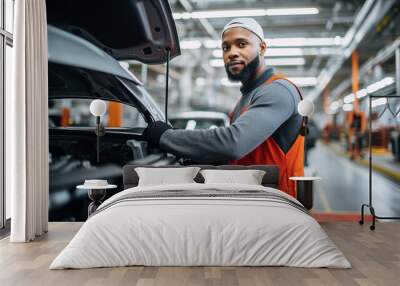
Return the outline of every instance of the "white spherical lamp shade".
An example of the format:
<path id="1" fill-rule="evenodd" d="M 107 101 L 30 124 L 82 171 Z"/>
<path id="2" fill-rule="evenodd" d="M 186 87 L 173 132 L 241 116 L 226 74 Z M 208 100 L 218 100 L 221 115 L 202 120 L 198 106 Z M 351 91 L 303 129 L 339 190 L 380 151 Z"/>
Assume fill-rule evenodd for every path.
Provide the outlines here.
<path id="1" fill-rule="evenodd" d="M 90 111 L 92 115 L 97 116 L 103 116 L 106 112 L 107 108 L 106 104 L 103 100 L 97 99 L 95 100 L 93 100 L 90 105 Z"/>
<path id="2" fill-rule="evenodd" d="M 304 100 L 300 101 L 297 107 L 299 114 L 303 116 L 307 116 L 308 117 L 312 115 L 314 111 L 314 105 L 312 101 L 306 99 L 302 99 Z"/>

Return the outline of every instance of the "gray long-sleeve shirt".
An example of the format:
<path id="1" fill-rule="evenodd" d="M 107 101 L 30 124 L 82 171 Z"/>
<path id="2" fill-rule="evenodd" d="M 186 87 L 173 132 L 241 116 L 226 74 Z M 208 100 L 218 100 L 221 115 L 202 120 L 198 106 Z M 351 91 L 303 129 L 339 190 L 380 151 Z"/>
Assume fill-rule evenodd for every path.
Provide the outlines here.
<path id="1" fill-rule="evenodd" d="M 183 130 L 171 129 L 166 131 L 160 138 L 160 149 L 184 158 L 189 158 L 201 163 L 239 159 L 252 151 L 271 135 L 284 152 L 288 151 L 295 140 L 301 126 L 302 118 L 297 111 L 297 105 L 300 100 L 300 96 L 296 88 L 286 80 L 276 80 L 269 84 L 264 84 L 272 74 L 272 69 L 267 69 L 259 78 L 241 88 L 242 96 L 233 112 L 231 126 L 204 130 Z M 248 111 L 240 114 L 241 109 L 247 107 Z"/>

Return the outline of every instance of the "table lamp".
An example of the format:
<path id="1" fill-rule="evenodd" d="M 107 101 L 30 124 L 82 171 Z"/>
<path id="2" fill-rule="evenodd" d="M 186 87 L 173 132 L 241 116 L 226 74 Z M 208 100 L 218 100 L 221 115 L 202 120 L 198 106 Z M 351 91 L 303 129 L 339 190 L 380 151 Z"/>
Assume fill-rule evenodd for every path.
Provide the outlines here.
<path id="1" fill-rule="evenodd" d="M 307 127 L 308 123 L 308 117 L 309 117 L 313 114 L 314 110 L 314 106 L 313 102 L 307 99 L 304 99 L 299 102 L 297 109 L 299 113 L 304 119 L 302 129 L 302 135 L 304 135 L 305 152 L 304 157 L 305 165 L 308 165 L 307 160 L 307 148 L 306 141 L 308 129 Z"/>
<path id="2" fill-rule="evenodd" d="M 321 179 L 318 177 L 306 177 L 291 177 L 288 179 L 295 181 L 296 185 L 296 198 L 303 204 L 306 209 L 310 210 L 313 206 L 313 181 Z M 297 107 L 298 112 L 303 118 L 303 124 L 301 128 L 301 133 L 304 137 L 305 144 L 304 147 L 304 161 L 306 167 L 307 165 L 307 149 L 306 140 L 308 131 L 307 128 L 308 122 L 308 118 L 313 114 L 314 110 L 314 106 L 313 102 L 307 99 L 302 99 L 299 103 Z"/>
<path id="3" fill-rule="evenodd" d="M 107 109 L 106 103 L 102 100 L 98 99 L 91 101 L 90 107 L 90 111 L 92 115 L 96 117 L 96 128 L 95 132 L 97 137 L 97 163 L 100 163 L 100 136 L 103 136 L 105 132 L 104 133 L 104 128 L 105 127 L 100 124 L 100 117 L 104 115 L 106 113 Z"/>

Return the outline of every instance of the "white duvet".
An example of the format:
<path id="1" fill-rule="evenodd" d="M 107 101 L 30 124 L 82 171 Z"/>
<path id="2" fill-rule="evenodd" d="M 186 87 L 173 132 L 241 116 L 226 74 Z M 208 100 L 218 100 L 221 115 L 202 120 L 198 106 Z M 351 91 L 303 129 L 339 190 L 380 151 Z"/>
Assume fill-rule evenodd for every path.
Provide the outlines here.
<path id="1" fill-rule="evenodd" d="M 349 268 L 350 264 L 320 226 L 311 216 L 288 204 L 260 198 L 210 197 L 154 198 L 134 200 L 125 200 L 115 203 L 120 198 L 136 192 L 179 190 L 204 191 L 211 190 L 218 191 L 261 190 L 296 201 L 279 190 L 260 186 L 231 184 L 180 184 L 175 185 L 135 187 L 116 194 L 101 205 L 98 213 L 88 219 L 72 240 L 50 265 L 50 269 L 106 267 L 135 265 L 156 266 L 281 266 Z"/>

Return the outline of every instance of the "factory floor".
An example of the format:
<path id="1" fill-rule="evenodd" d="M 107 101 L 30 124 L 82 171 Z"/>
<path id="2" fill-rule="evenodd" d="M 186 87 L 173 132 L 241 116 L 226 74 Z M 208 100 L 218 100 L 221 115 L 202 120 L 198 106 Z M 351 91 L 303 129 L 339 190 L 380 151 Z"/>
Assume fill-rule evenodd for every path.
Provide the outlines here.
<path id="1" fill-rule="evenodd" d="M 372 168 L 375 171 L 400 184 L 400 161 L 396 160 L 394 156 L 390 150 L 381 148 L 372 148 Z M 339 155 L 343 157 L 350 158 L 349 154 L 344 152 L 344 146 L 337 142 L 331 142 L 325 145 L 334 151 Z M 362 151 L 363 156 L 354 160 L 354 162 L 365 167 L 369 167 L 369 150 L 366 146 Z"/>
<path id="2" fill-rule="evenodd" d="M 319 176 L 323 179 L 315 184 L 314 211 L 316 212 L 339 213 L 359 213 L 361 204 L 368 203 L 369 175 L 368 167 L 358 162 L 352 161 L 345 157 L 340 155 L 335 146 L 318 143 L 317 146 L 309 151 L 309 169 L 313 175 Z M 375 170 L 374 169 L 372 178 L 373 204 L 378 216 L 400 216 L 400 183 Z"/>

